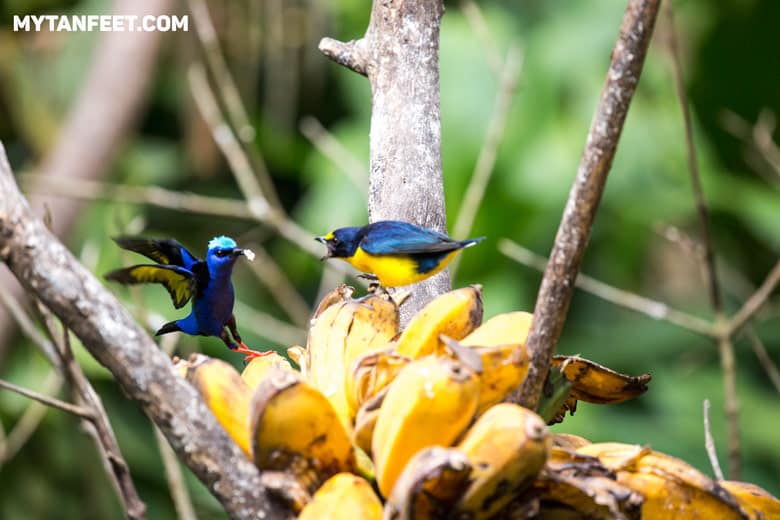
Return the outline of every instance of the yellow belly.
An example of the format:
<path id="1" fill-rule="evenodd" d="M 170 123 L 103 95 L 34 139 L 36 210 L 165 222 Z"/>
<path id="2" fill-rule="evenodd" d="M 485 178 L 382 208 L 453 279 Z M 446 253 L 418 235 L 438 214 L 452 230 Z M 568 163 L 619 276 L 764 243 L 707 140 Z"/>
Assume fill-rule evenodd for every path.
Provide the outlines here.
<path id="1" fill-rule="evenodd" d="M 455 250 L 443 258 L 435 268 L 424 273 L 418 273 L 417 264 L 411 257 L 400 255 L 371 255 L 359 248 L 351 258 L 342 258 L 360 271 L 376 275 L 381 285 L 385 287 L 396 287 L 416 283 L 436 274 L 446 267 L 460 250 Z"/>

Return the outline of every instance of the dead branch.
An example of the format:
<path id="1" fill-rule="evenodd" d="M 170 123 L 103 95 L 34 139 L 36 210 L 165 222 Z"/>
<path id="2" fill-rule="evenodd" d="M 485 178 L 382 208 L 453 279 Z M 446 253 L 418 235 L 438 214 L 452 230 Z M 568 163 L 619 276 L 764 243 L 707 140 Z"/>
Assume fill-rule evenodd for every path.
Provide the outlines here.
<path id="1" fill-rule="evenodd" d="M 16 187 L 4 149 L 0 148 L 0 257 L 26 289 L 38 298 L 77 335 L 90 353 L 112 373 L 125 393 L 139 404 L 146 414 L 157 424 L 181 459 L 209 489 L 233 518 L 286 518 L 291 514 L 269 498 L 260 481 L 259 472 L 227 435 L 192 387 L 176 375 L 169 359 L 137 324 L 112 294 L 103 287 L 38 220 Z"/>
<path id="2" fill-rule="evenodd" d="M 639 80 L 660 4 L 660 0 L 629 0 L 598 107 L 589 131 L 584 151 L 554 243 L 537 298 L 532 325 L 527 342 L 530 359 L 528 375 L 522 386 L 510 396 L 510 400 L 535 409 L 557 343 L 560 336 L 574 289 L 574 285 L 585 250 L 630 103 Z"/>

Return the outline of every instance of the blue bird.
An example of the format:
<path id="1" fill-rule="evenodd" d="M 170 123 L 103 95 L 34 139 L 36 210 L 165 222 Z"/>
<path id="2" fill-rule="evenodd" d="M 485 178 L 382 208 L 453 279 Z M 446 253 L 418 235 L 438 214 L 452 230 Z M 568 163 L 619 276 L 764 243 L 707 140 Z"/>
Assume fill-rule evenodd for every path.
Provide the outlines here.
<path id="1" fill-rule="evenodd" d="M 364 273 L 368 273 L 367 278 L 376 279 L 384 287 L 394 287 L 408 285 L 419 282 L 442 271 L 461 250 L 479 243 L 484 237 L 457 241 L 438 231 L 399 221 L 380 221 L 361 227 L 346 227 L 337 229 L 315 239 L 327 246 L 327 256 L 322 258 L 337 258 L 347 262 Z"/>
<path id="2" fill-rule="evenodd" d="M 180 331 L 190 335 L 217 336 L 232 350 L 247 354 L 247 359 L 268 353 L 251 350 L 243 342 L 238 332 L 233 312 L 234 290 L 231 278 L 234 265 L 239 256 L 243 255 L 252 260 L 254 255 L 250 250 L 238 248 L 234 239 L 224 236 L 217 236 L 209 242 L 205 261 L 196 257 L 177 241 L 172 239 L 158 240 L 135 237 L 120 237 L 113 239 L 120 247 L 143 255 L 157 262 L 153 265 L 143 264 L 108 272 L 105 279 L 125 284 L 159 283 L 168 290 L 175 308 L 181 308 L 192 298 L 192 311 L 184 318 L 166 323 L 156 332 L 157 336 L 172 332 Z"/>

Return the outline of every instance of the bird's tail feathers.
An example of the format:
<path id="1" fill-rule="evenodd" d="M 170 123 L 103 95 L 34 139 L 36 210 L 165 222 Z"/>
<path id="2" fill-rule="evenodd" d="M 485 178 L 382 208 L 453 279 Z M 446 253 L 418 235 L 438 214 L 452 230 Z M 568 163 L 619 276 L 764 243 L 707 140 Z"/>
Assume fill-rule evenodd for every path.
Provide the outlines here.
<path id="1" fill-rule="evenodd" d="M 484 240 L 487 237 L 481 236 L 483 237 L 479 237 L 471 239 L 470 239 L 460 242 L 462 248 L 467 248 L 477 244 L 478 243 Z"/>
<path id="2" fill-rule="evenodd" d="M 172 332 L 182 331 L 176 321 L 172 321 L 165 324 L 154 334 L 158 336 Z"/>

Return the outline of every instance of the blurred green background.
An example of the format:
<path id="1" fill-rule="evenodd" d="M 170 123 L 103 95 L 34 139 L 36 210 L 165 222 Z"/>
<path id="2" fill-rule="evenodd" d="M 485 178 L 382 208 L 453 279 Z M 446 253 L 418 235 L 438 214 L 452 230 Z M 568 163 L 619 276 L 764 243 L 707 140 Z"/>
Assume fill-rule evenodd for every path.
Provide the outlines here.
<path id="1" fill-rule="evenodd" d="M 453 285 L 483 283 L 486 314 L 532 309 L 541 274 L 504 257 L 496 248 L 500 238 L 509 238 L 542 255 L 549 253 L 605 76 L 625 4 L 619 1 L 486 0 L 479 2 L 491 38 L 503 57 L 512 43 L 519 44 L 525 58 L 493 174 L 471 234 L 489 238 L 464 256 Z M 323 35 L 348 40 L 362 36 L 369 18 L 368 2 L 349 0 L 326 2 L 301 0 L 213 2 L 209 3 L 222 47 L 258 137 L 250 145 L 264 157 L 283 204 L 297 222 L 313 234 L 366 221 L 365 193 L 298 130 L 301 119 L 309 115 L 319 120 L 367 171 L 370 94 L 367 80 L 328 61 L 315 48 Z M 674 6 L 705 194 L 711 208 L 713 233 L 727 312 L 736 311 L 775 263 L 780 252 L 780 174 L 749 143 L 731 134 L 727 110 L 750 124 L 780 110 L 780 55 L 777 44 L 780 4 L 775 0 L 708 1 L 680 0 Z M 711 320 L 706 286 L 696 254 L 668 236 L 675 231 L 697 243 L 700 235 L 686 162 L 683 126 L 663 36 L 669 28 L 662 16 L 629 114 L 582 270 L 603 281 Z M 651 391 L 636 401 L 609 407 L 584 404 L 553 431 L 581 434 L 593 441 L 612 440 L 644 444 L 682 458 L 711 475 L 704 447 L 702 400 L 712 401 L 712 431 L 723 467 L 727 465 L 722 381 L 717 350 L 712 341 L 577 291 L 558 351 L 582 355 L 628 374 L 652 373 Z M 107 0 L 6 0 L 0 3 L 0 136 L 17 174 L 36 171 L 57 138 L 57 129 L 79 91 L 98 33 L 12 33 L 12 15 L 109 13 Z M 186 71 L 191 59 L 203 57 L 191 23 L 190 33 L 167 33 L 146 105 L 103 180 L 240 199 L 240 191 L 192 102 Z M 92 444 L 73 417 L 50 409 L 24 446 L 0 467 L 0 518 L 118 518 L 122 514 Z M 97 275 L 134 260 L 120 252 L 108 237 L 130 231 L 177 239 L 201 255 L 209 238 L 224 232 L 244 243 L 262 244 L 310 306 L 317 302 L 323 268 L 317 259 L 249 220 L 226 219 L 112 201 L 86 202 L 74 229 L 64 240 Z M 498 86 L 484 45 L 458 2 L 448 2 L 441 33 L 442 146 L 448 222 L 453 225 L 487 130 Z M 780 399 L 745 337 L 735 343 L 744 478 L 780 495 Z M 78 346 L 81 362 L 102 397 L 150 518 L 175 518 L 151 424 L 121 393 L 109 375 Z M 33 345 L 18 333 L 0 347 L 0 377 L 39 390 L 50 369 Z M 239 301 L 288 323 L 291 319 L 244 262 L 235 272 Z M 144 288 L 134 299 L 125 289 L 110 287 L 131 306 L 141 302 L 156 324 L 182 316 L 159 287 Z M 753 324 L 773 359 L 780 360 L 780 298 L 775 294 Z M 287 347 L 246 310 L 238 311 L 239 325 L 249 345 Z M 0 393 L 0 418 L 5 434 L 14 429 L 30 402 L 5 390 Z M 180 357 L 197 350 L 241 364 L 218 340 L 181 337 L 176 346 Z M 200 518 L 223 518 L 219 505 L 194 477 L 186 474 Z"/>

